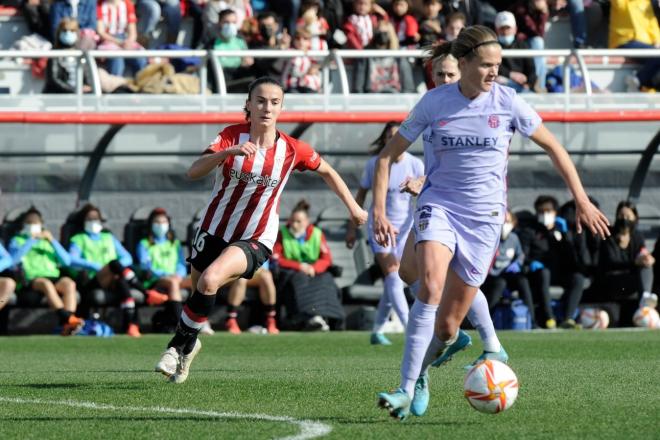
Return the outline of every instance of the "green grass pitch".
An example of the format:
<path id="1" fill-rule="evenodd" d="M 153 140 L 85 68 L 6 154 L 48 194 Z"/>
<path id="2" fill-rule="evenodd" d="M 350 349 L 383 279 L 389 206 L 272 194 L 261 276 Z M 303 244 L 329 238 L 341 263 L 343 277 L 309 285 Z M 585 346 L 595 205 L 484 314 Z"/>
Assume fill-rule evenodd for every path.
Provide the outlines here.
<path id="1" fill-rule="evenodd" d="M 106 339 L 86 337 L 65 338 L 46 336 L 0 338 L 0 439 L 103 439 L 114 438 L 175 439 L 239 439 L 302 438 L 323 432 L 319 425 L 332 429 L 323 438 L 344 439 L 400 439 L 509 438 L 586 439 L 660 438 L 660 331 L 620 331 L 612 330 L 534 333 L 501 332 L 500 337 L 511 357 L 510 364 L 518 376 L 522 388 L 513 408 L 499 415 L 481 414 L 472 409 L 462 395 L 463 366 L 481 353 L 479 341 L 448 364 L 431 372 L 431 405 L 426 416 L 399 423 L 376 407 L 376 392 L 396 387 L 404 337 L 395 335 L 393 347 L 370 347 L 367 333 L 345 332 L 326 334 L 239 335 L 221 334 L 202 338 L 204 347 L 192 367 L 188 382 L 182 385 L 169 384 L 152 370 L 168 338 L 162 335 L 149 335 L 135 341 L 122 336 Z M 323 424 L 300 425 L 301 420 Z"/>

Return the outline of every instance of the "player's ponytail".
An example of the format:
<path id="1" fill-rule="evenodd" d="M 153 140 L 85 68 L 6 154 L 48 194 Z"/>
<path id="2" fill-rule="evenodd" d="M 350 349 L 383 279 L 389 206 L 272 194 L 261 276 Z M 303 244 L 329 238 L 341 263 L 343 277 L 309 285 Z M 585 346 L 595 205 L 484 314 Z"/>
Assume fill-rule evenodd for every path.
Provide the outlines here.
<path id="1" fill-rule="evenodd" d="M 248 87 L 248 96 L 246 102 L 250 100 L 252 96 L 252 92 L 261 85 L 265 84 L 269 84 L 274 85 L 280 88 L 284 95 L 284 89 L 281 83 L 277 80 L 270 77 L 264 76 L 259 78 L 258 78 L 251 82 Z M 247 108 L 247 103 L 243 109 L 245 116 L 246 121 L 249 121 L 250 116 L 250 112 Z"/>
<path id="2" fill-rule="evenodd" d="M 473 25 L 462 30 L 457 37 L 451 44 L 451 54 L 458 59 L 463 58 L 470 60 L 475 56 L 478 48 L 485 45 L 494 44 L 499 44 L 496 33 L 486 26 L 478 25 Z"/>
<path id="3" fill-rule="evenodd" d="M 378 155 L 382 151 L 385 146 L 387 142 L 387 136 L 389 131 L 394 127 L 399 127 L 401 124 L 397 121 L 390 121 L 386 123 L 386 124 L 378 137 L 370 144 L 371 148 L 368 152 L 372 155 Z"/>
<path id="4" fill-rule="evenodd" d="M 310 204 L 305 200 L 307 199 L 300 199 L 296 204 L 292 210 L 292 214 L 296 213 L 297 212 L 303 212 L 308 215 L 309 215 Z"/>
<path id="5" fill-rule="evenodd" d="M 449 56 L 453 57 L 452 52 L 453 42 L 443 42 L 445 43 L 434 45 L 428 46 L 423 48 L 424 54 L 424 62 L 427 63 L 434 61 L 437 58 L 441 57 L 445 58 Z"/>

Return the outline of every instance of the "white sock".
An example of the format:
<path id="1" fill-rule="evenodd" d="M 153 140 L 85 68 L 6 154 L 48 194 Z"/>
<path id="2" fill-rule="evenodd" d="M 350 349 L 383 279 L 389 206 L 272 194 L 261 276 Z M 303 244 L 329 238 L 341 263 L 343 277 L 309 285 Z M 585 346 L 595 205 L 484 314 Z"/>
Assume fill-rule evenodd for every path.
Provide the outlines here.
<path id="1" fill-rule="evenodd" d="M 421 285 L 420 280 L 418 279 L 408 286 L 416 299 L 418 295 L 421 287 Z"/>
<path id="2" fill-rule="evenodd" d="M 426 373 L 430 365 L 442 352 L 446 347 L 452 344 L 457 340 L 458 336 L 458 330 L 453 337 L 446 341 L 441 341 L 438 337 L 434 335 L 431 340 L 423 361 L 422 366 L 421 372 Z"/>
<path id="3" fill-rule="evenodd" d="M 415 384 L 420 375 L 422 364 L 430 342 L 433 337 L 435 321 L 438 305 L 432 305 L 426 304 L 417 299 L 414 303 L 410 311 L 409 319 L 406 331 L 406 337 L 403 360 L 401 366 L 401 381 L 400 388 L 404 389 L 411 398 L 413 397 Z"/>
<path id="4" fill-rule="evenodd" d="M 404 290 L 404 284 L 396 271 L 388 274 L 384 277 L 385 292 L 388 294 L 391 304 L 404 327 L 407 326 L 409 311 L 408 303 L 407 303 Z"/>
<path id="5" fill-rule="evenodd" d="M 499 352 L 501 345 L 496 333 L 490 313 L 487 300 L 483 292 L 479 289 L 469 309 L 467 316 L 470 322 L 478 332 L 483 343 L 484 351 L 493 352 Z"/>
<path id="6" fill-rule="evenodd" d="M 376 315 L 374 321 L 373 329 L 373 333 L 381 333 L 383 330 L 383 328 L 387 321 L 392 307 L 387 291 L 386 289 L 381 296 L 378 303 Z"/>

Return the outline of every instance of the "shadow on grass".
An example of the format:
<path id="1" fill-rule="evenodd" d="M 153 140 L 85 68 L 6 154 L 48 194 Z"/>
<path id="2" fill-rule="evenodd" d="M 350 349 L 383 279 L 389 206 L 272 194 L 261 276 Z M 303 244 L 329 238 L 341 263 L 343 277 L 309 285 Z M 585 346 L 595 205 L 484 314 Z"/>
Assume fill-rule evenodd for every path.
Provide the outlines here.
<path id="1" fill-rule="evenodd" d="M 331 422 L 338 425 L 382 425 L 387 423 L 402 426 L 400 422 L 395 420 L 390 417 L 383 414 L 383 417 L 365 418 L 353 418 L 337 416 L 335 417 L 330 416 L 324 417 L 309 417 L 313 420 L 323 422 Z M 429 418 L 422 418 L 412 417 L 409 419 L 402 423 L 412 426 L 416 425 L 444 427 L 455 426 L 465 427 L 467 425 L 476 425 L 478 424 L 465 421 L 453 420 L 433 420 Z"/>
<path id="2" fill-rule="evenodd" d="M 15 422 L 60 422 L 67 421 L 71 422 L 76 421 L 87 422 L 110 421 L 120 421 L 135 422 L 154 421 L 154 422 L 175 420 L 183 422 L 191 421 L 192 422 L 216 422 L 220 421 L 234 423 L 245 423 L 247 420 L 218 417 L 208 417 L 189 415 L 153 416 L 115 415 L 99 415 L 86 417 L 78 416 L 74 417 L 64 416 L 60 417 L 48 416 L 28 416 L 22 417 L 4 416 L 0 416 L 0 421 Z"/>
<path id="3" fill-rule="evenodd" d="M 68 389 L 66 390 L 77 389 L 110 389 L 117 390 L 115 389 L 128 390 L 142 390 L 148 388 L 152 388 L 147 384 L 138 382 L 132 383 L 111 383 L 95 382 L 93 383 L 37 383 L 7 384 L 6 387 L 28 388 L 32 389 L 47 390 Z"/>

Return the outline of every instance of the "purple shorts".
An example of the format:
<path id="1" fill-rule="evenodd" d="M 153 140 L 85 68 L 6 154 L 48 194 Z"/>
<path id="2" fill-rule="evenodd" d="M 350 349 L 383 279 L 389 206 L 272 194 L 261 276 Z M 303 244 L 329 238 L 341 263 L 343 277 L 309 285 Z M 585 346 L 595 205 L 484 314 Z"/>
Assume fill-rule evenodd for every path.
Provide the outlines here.
<path id="1" fill-rule="evenodd" d="M 368 239 L 372 252 L 375 254 L 379 253 L 392 254 L 400 261 L 403 253 L 408 236 L 412 228 L 412 218 L 398 228 L 399 232 L 396 236 L 396 242 L 394 245 L 382 246 L 375 240 L 373 232 L 373 226 L 370 220 L 368 224 Z"/>
<path id="2" fill-rule="evenodd" d="M 489 271 L 500 240 L 501 225 L 497 224 L 480 222 L 465 218 L 446 211 L 439 205 L 430 204 L 417 207 L 414 218 L 415 225 L 414 230 L 416 237 L 416 244 L 425 241 L 431 241 L 438 242 L 448 247 L 453 254 L 449 267 L 468 285 L 478 287 L 483 283 Z"/>

